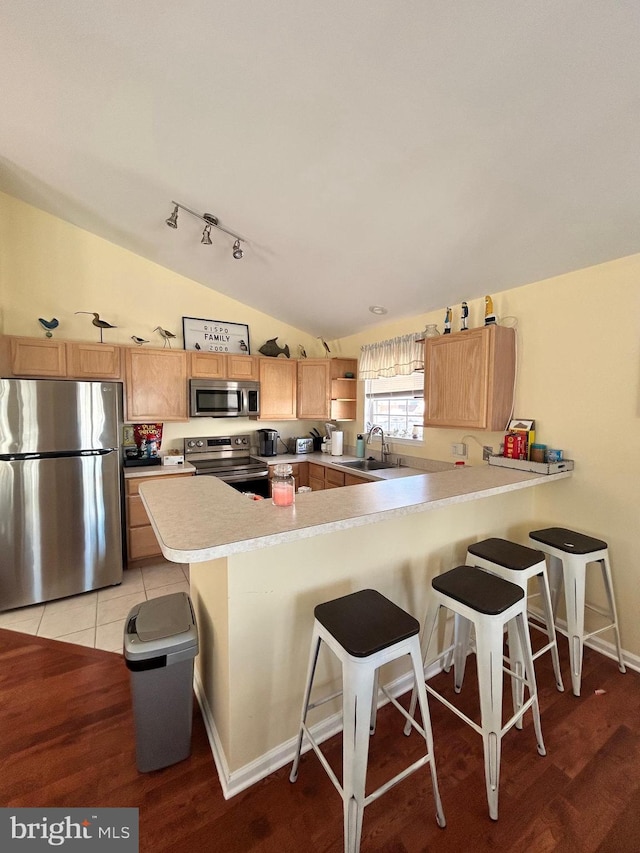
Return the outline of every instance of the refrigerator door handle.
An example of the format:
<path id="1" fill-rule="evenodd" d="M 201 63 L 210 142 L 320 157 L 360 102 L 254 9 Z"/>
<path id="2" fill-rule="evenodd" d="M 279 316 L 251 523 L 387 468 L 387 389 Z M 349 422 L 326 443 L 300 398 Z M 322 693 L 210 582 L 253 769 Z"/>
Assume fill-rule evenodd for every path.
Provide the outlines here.
<path id="1" fill-rule="evenodd" d="M 104 456 L 116 451 L 118 448 L 106 448 L 104 449 L 81 450 L 73 451 L 62 451 L 50 452 L 32 453 L 0 454 L 0 461 L 17 461 L 64 458 L 70 458 L 100 456 Z"/>

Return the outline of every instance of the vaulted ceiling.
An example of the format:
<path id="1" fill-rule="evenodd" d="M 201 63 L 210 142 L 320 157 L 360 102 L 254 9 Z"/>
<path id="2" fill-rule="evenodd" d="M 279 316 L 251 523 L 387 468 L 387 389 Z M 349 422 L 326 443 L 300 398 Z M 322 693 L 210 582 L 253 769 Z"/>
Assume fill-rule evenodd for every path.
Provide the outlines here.
<path id="1" fill-rule="evenodd" d="M 128 249 L 306 331 L 331 339 L 366 329 L 382 320 L 369 312 L 371 304 L 387 307 L 386 320 L 417 314 L 639 251 L 640 150 L 640 4 L 635 0 L 538 0 L 281 0 L 265 1 L 170 0 L 0 0 L 0 189 Z M 172 200 L 217 217 L 222 225 L 246 240 L 243 260 L 231 258 L 232 238 L 214 229 L 212 246 L 200 245 L 203 223 L 181 212 L 177 231 L 166 227 Z"/>

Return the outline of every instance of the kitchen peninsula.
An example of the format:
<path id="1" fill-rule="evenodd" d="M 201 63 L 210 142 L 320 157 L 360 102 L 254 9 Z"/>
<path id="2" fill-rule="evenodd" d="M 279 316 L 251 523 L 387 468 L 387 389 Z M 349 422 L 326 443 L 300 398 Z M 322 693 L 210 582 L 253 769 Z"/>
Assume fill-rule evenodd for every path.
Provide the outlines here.
<path id="1" fill-rule="evenodd" d="M 487 536 L 508 536 L 524 542 L 530 526 L 548 522 L 535 516 L 535 493 L 539 485 L 556 483 L 559 489 L 571 474 L 542 475 L 486 466 L 473 466 L 299 495 L 293 507 L 277 508 L 268 501 L 252 501 L 212 476 L 143 483 L 139 489 L 166 559 L 190 564 L 191 593 L 200 633 L 200 653 L 196 661 L 196 687 L 225 797 L 231 796 L 288 762 L 293 754 L 315 605 L 361 588 L 374 587 L 422 621 L 431 577 L 463 561 L 468 543 Z M 339 727 L 339 704 L 329 703 L 316 713 L 322 734 L 332 735 Z M 403 668 L 386 670 L 381 680 L 400 693 L 409 688 Z M 320 657 L 317 680 L 325 687 L 339 676 L 333 661 Z"/>

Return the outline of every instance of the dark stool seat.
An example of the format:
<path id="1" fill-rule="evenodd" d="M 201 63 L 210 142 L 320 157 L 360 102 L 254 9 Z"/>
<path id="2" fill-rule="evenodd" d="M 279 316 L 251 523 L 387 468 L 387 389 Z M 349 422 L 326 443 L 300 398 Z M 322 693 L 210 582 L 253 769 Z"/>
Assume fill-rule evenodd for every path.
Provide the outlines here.
<path id="1" fill-rule="evenodd" d="M 544 560 L 544 554 L 540 551 L 500 538 L 489 538 L 468 546 L 468 553 L 514 571 L 523 571 L 537 565 Z"/>
<path id="2" fill-rule="evenodd" d="M 314 609 L 314 624 L 296 753 L 290 774 L 290 782 L 296 782 L 303 742 L 307 739 L 343 800 L 344 843 L 346 853 L 359 853 L 364 808 L 399 782 L 423 766 L 429 763 L 438 825 L 444 828 L 445 820 L 439 793 L 433 753 L 433 741 L 419 639 L 420 624 L 416 619 L 376 590 L 366 589 L 317 605 Z M 425 740 L 426 754 L 370 794 L 365 795 L 369 739 L 374 730 L 379 689 L 407 720 L 407 725 L 417 729 Z M 326 759 L 307 721 L 308 712 L 341 695 L 343 696 L 343 762 L 341 783 Z M 378 688 L 378 671 L 384 664 L 410 656 L 414 680 L 418 687 L 422 725 L 402 707 L 384 686 Z M 324 643 L 342 664 L 342 689 L 313 702 L 311 696 L 320 647 Z"/>
<path id="3" fill-rule="evenodd" d="M 496 821 L 498 814 L 498 796 L 502 737 L 531 709 L 539 754 L 546 755 L 542 734 L 535 676 L 526 616 L 526 596 L 522 587 L 494 574 L 479 570 L 474 566 L 465 565 L 456 567 L 432 579 L 430 600 L 423 633 L 423 675 L 435 663 L 450 656 L 449 648 L 430 657 L 430 647 L 433 637 L 437 645 L 439 613 L 441 607 L 453 613 L 455 622 L 454 667 L 456 692 L 461 684 L 466 659 L 470 625 L 474 625 L 476 636 L 476 655 L 481 722 L 480 726 L 440 694 L 427 681 L 426 690 L 440 701 L 482 736 L 484 749 L 486 791 L 490 817 Z M 518 663 L 507 671 L 512 675 L 512 692 L 519 701 L 513 715 L 503 726 L 502 717 L 503 667 L 503 647 L 505 625 L 509 634 L 510 643 L 518 648 Z M 410 702 L 409 715 L 415 714 L 417 691 L 415 686 Z M 529 690 L 529 698 L 524 702 L 524 686 Z M 515 683 L 523 686 L 516 694 Z M 404 734 L 409 734 L 410 728 L 406 725 Z"/>
<path id="4" fill-rule="evenodd" d="M 432 588 L 479 613 L 494 615 L 500 614 L 524 598 L 524 593 L 522 589 L 510 583 L 506 583 L 498 577 L 487 573 L 483 574 L 478 573 L 473 567 L 462 565 L 432 579 Z"/>
<path id="5" fill-rule="evenodd" d="M 356 657 L 366 657 L 419 633 L 421 624 L 416 619 L 374 589 L 367 589 L 315 606 L 314 616 L 338 642 L 347 653 Z"/>
<path id="6" fill-rule="evenodd" d="M 608 547 L 605 541 L 564 528 L 553 527 L 530 532 L 530 538 L 568 553 L 583 555 L 596 551 L 604 550 Z"/>
<path id="7" fill-rule="evenodd" d="M 549 576 L 552 593 L 552 606 L 555 620 L 560 592 L 564 586 L 567 628 L 573 692 L 575 696 L 580 696 L 584 641 L 607 630 L 612 630 L 620 672 L 626 672 L 622 654 L 618 619 L 607 544 L 604 540 L 562 527 L 551 527 L 529 532 L 530 540 L 539 547 L 549 558 Z M 587 567 L 589 563 L 599 564 L 608 605 L 606 609 L 586 602 L 586 579 Z M 585 631 L 585 609 L 597 614 L 595 622 L 602 624 L 602 617 L 607 621 L 603 626 L 591 631 Z"/>
<path id="8" fill-rule="evenodd" d="M 549 650 L 551 654 L 557 689 L 562 692 L 564 688 L 560 667 L 552 600 L 544 552 L 505 539 L 493 537 L 468 545 L 466 564 L 496 575 L 521 587 L 527 597 L 527 615 L 529 627 L 545 636 L 545 643 L 538 647 L 533 656 L 534 661 Z M 509 647 L 510 659 L 517 670 L 521 662 L 521 655 L 517 645 L 517 637 L 513 635 Z M 522 684 L 518 685 L 513 683 L 514 709 L 522 701 Z M 529 609 L 529 602 L 537 595 L 543 614 Z M 530 579 L 536 579 L 539 591 L 529 597 L 529 583 Z M 516 725 L 522 727 L 522 719 Z"/>

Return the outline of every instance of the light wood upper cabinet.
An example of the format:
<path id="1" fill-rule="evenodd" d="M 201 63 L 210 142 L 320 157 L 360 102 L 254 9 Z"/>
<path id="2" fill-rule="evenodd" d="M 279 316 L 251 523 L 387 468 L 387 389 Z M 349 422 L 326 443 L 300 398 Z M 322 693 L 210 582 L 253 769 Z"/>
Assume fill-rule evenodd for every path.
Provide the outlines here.
<path id="1" fill-rule="evenodd" d="M 356 418 L 357 410 L 357 359 L 333 358 L 331 359 L 308 359 L 298 361 L 298 418 L 303 419 L 325 420 L 329 418 L 336 420 L 352 420 Z M 346 378 L 344 373 L 351 373 L 352 377 Z"/>
<path id="2" fill-rule="evenodd" d="M 253 356 L 237 355 L 218 353 L 204 353 L 190 350 L 190 378 L 204 378 L 257 381 L 259 377 L 259 359 Z"/>
<path id="3" fill-rule="evenodd" d="M 301 419 L 327 420 L 330 416 L 330 363 L 328 359 L 302 359 L 297 362 L 297 416 Z"/>
<path id="4" fill-rule="evenodd" d="M 129 348 L 125 352 L 126 420 L 135 422 L 146 421 L 188 421 L 187 396 L 187 352 L 183 350 Z"/>
<path id="5" fill-rule="evenodd" d="M 9 377 L 61 378 L 95 380 L 118 380 L 122 378 L 121 357 L 121 347 L 105 344 L 68 342 L 42 338 L 17 337 L 7 336 L 0 341 L 0 358 L 2 375 Z"/>
<path id="6" fill-rule="evenodd" d="M 260 420 L 295 420 L 297 416 L 297 364 L 295 360 L 268 357 L 259 359 L 260 403 Z"/>
<path id="7" fill-rule="evenodd" d="M 492 325 L 425 340 L 425 412 L 424 425 L 431 427 L 449 427 L 497 431 L 505 429 L 512 409 L 515 372 L 515 329 L 496 325 Z"/>
<path id="8" fill-rule="evenodd" d="M 357 359 L 336 358 L 331 360 L 331 407 L 330 416 L 332 420 L 355 420 L 357 416 Z M 346 377 L 345 373 L 351 373 L 353 377 Z"/>
<path id="9" fill-rule="evenodd" d="M 67 352 L 65 342 L 44 338 L 12 337 L 3 337 L 1 344 L 1 354 L 0 358 L 2 375 L 6 377 L 24 377 L 67 378 Z"/>
<path id="10" fill-rule="evenodd" d="M 80 379 L 106 379 L 117 380 L 122 378 L 121 357 L 121 347 L 103 344 L 73 343 L 67 343 L 67 351 L 68 375 Z"/>

